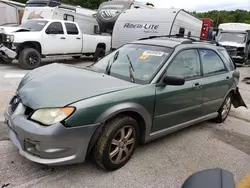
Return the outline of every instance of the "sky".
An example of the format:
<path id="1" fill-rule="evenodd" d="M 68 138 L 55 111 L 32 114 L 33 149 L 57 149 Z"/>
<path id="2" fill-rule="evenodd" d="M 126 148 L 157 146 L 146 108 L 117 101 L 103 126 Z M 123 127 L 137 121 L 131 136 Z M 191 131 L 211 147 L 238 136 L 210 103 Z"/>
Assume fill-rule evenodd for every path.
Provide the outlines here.
<path id="1" fill-rule="evenodd" d="M 156 8 L 173 8 L 171 7 L 178 8 L 182 8 L 186 10 L 191 11 L 203 12 L 211 10 L 232 10 L 239 9 L 250 10 L 250 0 L 147 0 L 149 1 L 141 0 L 137 0 L 140 1 L 145 2 L 149 2 L 154 4 Z"/>

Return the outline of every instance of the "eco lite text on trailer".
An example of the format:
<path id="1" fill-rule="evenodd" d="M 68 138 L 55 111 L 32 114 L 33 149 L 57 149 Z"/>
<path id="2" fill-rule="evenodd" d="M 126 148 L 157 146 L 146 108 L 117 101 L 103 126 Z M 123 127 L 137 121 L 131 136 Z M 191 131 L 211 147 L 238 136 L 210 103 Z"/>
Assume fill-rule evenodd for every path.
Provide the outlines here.
<path id="1" fill-rule="evenodd" d="M 226 48 L 228 52 L 236 63 L 241 63 L 245 64 L 250 57 L 250 24 L 238 23 L 223 23 L 225 24 L 220 24 L 218 28 L 219 30 L 216 39 L 218 43 Z"/>
<path id="2" fill-rule="evenodd" d="M 134 0 L 112 0 L 101 3 L 100 5 L 97 12 L 96 18 L 99 25 L 100 31 L 104 33 L 112 33 L 113 29 L 114 26 L 117 19 L 122 12 L 129 9 L 150 9 L 154 8 L 154 5 L 151 3 L 146 3 L 138 2 Z"/>
<path id="3" fill-rule="evenodd" d="M 183 35 L 188 35 L 193 36 L 200 39 L 201 34 L 202 24 L 202 20 L 194 16 L 182 9 L 178 9 L 170 8 L 172 9 L 162 8 L 158 8 L 156 9 L 131 9 L 127 10 L 120 14 L 115 24 L 112 35 L 112 49 L 116 49 L 129 42 L 137 40 L 141 38 L 145 38 L 150 36 L 182 34 Z"/>
<path id="4" fill-rule="evenodd" d="M 82 33 L 89 34 L 94 34 L 98 33 L 98 24 L 95 17 L 96 11 L 89 9 L 84 8 L 65 5 L 59 5 L 55 7 L 44 6 L 44 7 L 35 7 L 35 3 L 32 7 L 26 7 L 24 13 L 22 21 L 22 23 L 26 21 L 26 20 L 35 19 L 55 19 L 59 20 L 72 21 L 78 23 L 79 26 Z"/>

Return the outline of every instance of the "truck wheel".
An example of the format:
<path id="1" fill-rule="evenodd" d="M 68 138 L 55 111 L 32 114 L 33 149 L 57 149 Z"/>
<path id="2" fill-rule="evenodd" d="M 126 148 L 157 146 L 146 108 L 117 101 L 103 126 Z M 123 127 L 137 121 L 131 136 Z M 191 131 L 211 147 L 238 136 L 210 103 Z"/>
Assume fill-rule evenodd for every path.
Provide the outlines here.
<path id="1" fill-rule="evenodd" d="M 100 48 L 98 46 L 94 55 L 94 61 L 96 61 L 100 58 L 101 58 L 105 56 L 105 49 L 104 48 Z"/>
<path id="2" fill-rule="evenodd" d="M 129 161 L 133 154 L 136 148 L 138 143 L 139 133 L 139 128 L 137 122 L 133 118 L 126 116 L 120 116 L 115 118 L 106 124 L 103 131 L 98 139 L 96 144 L 93 149 L 94 159 L 97 164 L 104 169 L 111 171 L 119 169 L 123 166 Z"/>
<path id="3" fill-rule="evenodd" d="M 36 50 L 32 48 L 27 48 L 23 49 L 20 53 L 19 58 L 18 58 L 20 66 L 25 69 L 30 70 L 34 69 L 40 66 L 41 62 L 41 57 L 40 53 Z"/>
<path id="4" fill-rule="evenodd" d="M 231 109 L 231 105 L 232 103 L 231 99 L 230 94 L 229 94 L 224 101 L 222 105 L 218 111 L 219 114 L 217 118 L 213 119 L 214 122 L 219 123 L 223 123 L 226 119 L 228 116 Z"/>
<path id="5" fill-rule="evenodd" d="M 80 56 L 72 56 L 73 59 L 80 59 L 82 57 Z"/>

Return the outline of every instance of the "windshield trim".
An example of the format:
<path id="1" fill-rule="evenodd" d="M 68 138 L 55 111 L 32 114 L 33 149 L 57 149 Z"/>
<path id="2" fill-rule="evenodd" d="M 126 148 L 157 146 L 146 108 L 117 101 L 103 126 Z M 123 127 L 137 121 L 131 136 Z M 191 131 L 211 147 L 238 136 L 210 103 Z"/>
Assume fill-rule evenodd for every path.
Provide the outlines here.
<path id="1" fill-rule="evenodd" d="M 109 54 L 113 53 L 126 45 L 132 44 L 133 45 L 141 45 L 154 47 L 158 47 L 165 48 L 170 50 L 169 55 L 165 58 L 164 58 L 159 66 L 156 70 L 148 80 L 140 80 L 136 78 L 134 78 L 134 84 L 139 84 L 144 85 L 151 84 L 151 83 L 165 64 L 175 51 L 173 47 L 163 46 L 165 45 L 160 45 L 140 43 L 128 43 L 126 44 L 125 44 L 108 54 L 102 58 L 102 59 L 109 55 Z M 131 80 L 129 76 L 125 76 L 118 74 L 114 73 L 111 71 L 110 75 L 106 75 L 109 76 L 110 76 L 127 81 L 131 83 Z M 102 70 L 98 71 L 96 67 L 96 70 L 91 70 L 95 72 L 104 73 L 105 75 L 105 70 Z M 98 63 L 101 59 L 100 60 L 91 64 L 89 68 L 91 69 L 91 67 Z"/>

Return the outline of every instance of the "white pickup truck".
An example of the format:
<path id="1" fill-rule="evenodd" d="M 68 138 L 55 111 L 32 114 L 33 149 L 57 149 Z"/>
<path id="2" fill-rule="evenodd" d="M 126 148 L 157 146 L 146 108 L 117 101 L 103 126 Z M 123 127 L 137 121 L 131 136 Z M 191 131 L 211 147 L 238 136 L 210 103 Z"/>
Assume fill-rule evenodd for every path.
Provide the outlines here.
<path id="1" fill-rule="evenodd" d="M 40 19 L 33 19 L 25 22 L 17 27 L 6 27 L 0 28 L 0 58 L 5 61 L 10 61 L 17 58 L 22 68 L 31 70 L 38 67 L 41 62 L 41 58 L 49 56 L 53 56 L 62 55 L 71 56 L 74 58 L 79 58 L 83 55 L 93 55 L 95 59 L 105 56 L 106 52 L 110 51 L 111 45 L 111 36 L 82 34 L 77 23 L 73 22 L 60 20 Z"/>

